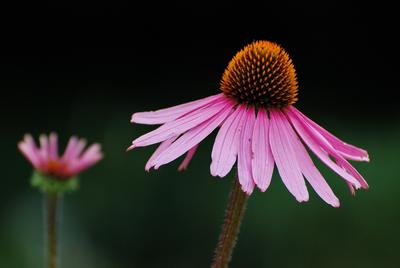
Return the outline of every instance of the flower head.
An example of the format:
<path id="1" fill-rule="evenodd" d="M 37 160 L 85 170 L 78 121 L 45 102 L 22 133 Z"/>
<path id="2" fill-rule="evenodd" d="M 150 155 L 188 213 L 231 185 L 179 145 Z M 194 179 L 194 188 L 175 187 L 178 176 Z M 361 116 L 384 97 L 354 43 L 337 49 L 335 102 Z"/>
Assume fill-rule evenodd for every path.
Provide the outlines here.
<path id="1" fill-rule="evenodd" d="M 293 105 L 297 100 L 298 88 L 295 69 L 287 53 L 277 44 L 266 41 L 257 41 L 247 46 L 236 54 L 229 64 L 223 75 L 221 82 L 222 93 L 180 105 L 152 112 L 133 113 L 131 122 L 151 125 L 162 124 L 158 128 L 134 140 L 128 149 L 162 143 L 146 164 L 146 170 L 159 167 L 170 162 L 187 153 L 184 163 L 186 167 L 199 143 L 219 127 L 211 155 L 211 165 L 210 169 L 212 176 L 225 177 L 237 162 L 238 178 L 243 191 L 250 195 L 256 186 L 262 191 L 266 191 L 270 183 L 275 164 L 286 188 L 300 203 L 309 199 L 305 178 L 323 200 L 335 207 L 339 206 L 339 201 L 314 164 L 307 151 L 305 145 L 324 163 L 345 180 L 352 192 L 359 188 L 368 188 L 368 184 L 354 167 L 346 160 L 369 161 L 368 155 L 366 151 L 344 142 L 337 138 L 296 109 Z"/>
<path id="2" fill-rule="evenodd" d="M 26 134 L 21 142 L 18 143 L 18 148 L 22 153 L 31 163 L 36 170 L 42 174 L 59 180 L 67 180 L 74 177 L 84 170 L 101 160 L 103 156 L 101 150 L 101 146 L 98 144 L 91 145 L 88 149 L 84 150 L 86 143 L 85 139 L 79 139 L 75 137 L 71 137 L 64 153 L 62 156 L 58 154 L 58 139 L 56 133 L 52 133 L 48 136 L 44 135 L 40 135 L 39 139 L 40 143 L 40 147 L 37 147 L 34 140 L 31 135 Z"/>

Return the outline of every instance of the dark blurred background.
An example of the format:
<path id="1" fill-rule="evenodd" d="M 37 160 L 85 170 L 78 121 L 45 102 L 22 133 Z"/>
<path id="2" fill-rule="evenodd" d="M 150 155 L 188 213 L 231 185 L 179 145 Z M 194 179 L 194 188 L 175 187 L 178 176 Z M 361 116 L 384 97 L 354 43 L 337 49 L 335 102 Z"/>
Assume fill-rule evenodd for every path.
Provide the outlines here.
<path id="1" fill-rule="evenodd" d="M 70 135 L 75 134 L 102 143 L 106 157 L 102 162 L 81 176 L 81 190 L 65 197 L 63 224 L 62 267 L 95 267 L 99 268 L 130 267 L 205 267 L 209 266 L 222 221 L 233 172 L 222 180 L 210 177 L 209 170 L 212 136 L 203 142 L 188 170 L 182 173 L 177 172 L 178 161 L 149 173 L 144 172 L 144 166 L 155 147 L 139 149 L 129 153 L 124 152 L 132 140 L 153 127 L 129 124 L 132 112 L 158 109 L 218 93 L 220 77 L 229 60 L 242 47 L 252 41 L 263 39 L 278 42 L 290 53 L 297 69 L 300 87 L 300 100 L 296 105 L 307 115 L 346 141 L 368 149 L 372 163 L 355 163 L 370 185 L 370 190 L 358 192 L 353 198 L 339 177 L 316 161 L 328 181 L 341 201 L 341 208 L 334 209 L 323 203 L 310 188 L 310 202 L 298 204 L 287 191 L 275 172 L 271 186 L 266 193 L 255 192 L 250 199 L 231 267 L 399 267 L 400 211 L 399 179 L 400 115 L 398 104 L 398 44 L 394 41 L 398 33 L 396 8 L 382 1 L 366 3 L 324 1 L 316 2 L 265 1 L 261 4 L 246 1 L 236 4 L 228 2 L 191 2 L 77 1 L 73 0 L 7 4 L 1 11 L 0 89 L 2 182 L 0 192 L 0 267 L 33 268 L 42 267 L 41 195 L 28 185 L 32 168 L 16 149 L 17 142 L 28 132 L 37 135 L 54 131 L 59 133 L 62 147 Z"/>

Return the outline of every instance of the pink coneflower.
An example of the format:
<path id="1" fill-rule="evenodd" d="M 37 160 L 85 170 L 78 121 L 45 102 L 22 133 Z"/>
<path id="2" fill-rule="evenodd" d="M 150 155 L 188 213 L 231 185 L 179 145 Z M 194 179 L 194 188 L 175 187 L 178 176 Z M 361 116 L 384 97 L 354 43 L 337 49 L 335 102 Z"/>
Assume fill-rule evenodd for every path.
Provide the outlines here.
<path id="1" fill-rule="evenodd" d="M 48 136 L 42 134 L 39 139 L 40 143 L 40 147 L 37 147 L 34 140 L 31 135 L 26 134 L 22 141 L 18 143 L 18 147 L 25 157 L 29 160 L 36 170 L 45 175 L 61 180 L 66 180 L 73 177 L 101 160 L 103 156 L 101 150 L 101 146 L 98 144 L 91 145 L 88 149 L 84 150 L 87 142 L 83 139 L 79 139 L 75 137 L 71 137 L 64 153 L 61 157 L 58 153 L 58 141 L 56 133 L 52 133 Z"/>
<path id="2" fill-rule="evenodd" d="M 324 201 L 335 207 L 339 207 L 339 201 L 312 161 L 304 145 L 308 147 L 319 159 L 346 181 L 352 191 L 359 188 L 368 188 L 368 184 L 352 165 L 346 160 L 369 161 L 368 155 L 366 151 L 344 142 L 334 136 L 300 112 L 293 105 L 297 100 L 298 87 L 295 69 L 287 53 L 277 44 L 266 41 L 257 41 L 247 46 L 236 54 L 229 64 L 222 77 L 221 86 L 222 93 L 195 101 L 157 111 L 134 113 L 130 122 L 145 124 L 163 124 L 158 128 L 136 139 L 128 149 L 162 143 L 145 166 L 147 170 L 152 167 L 157 168 L 174 160 L 186 153 L 185 166 L 188 163 L 199 143 L 220 126 L 212 151 L 211 175 L 225 177 L 237 161 L 238 177 L 242 190 L 250 195 L 256 186 L 263 192 L 269 187 L 275 163 L 282 180 L 289 191 L 300 203 L 309 199 L 305 179 Z"/>
<path id="3" fill-rule="evenodd" d="M 233 251 L 248 197 L 257 186 L 264 193 L 270 184 L 275 163 L 282 180 L 289 192 L 300 202 L 308 201 L 309 197 L 305 179 L 323 200 L 334 207 L 339 207 L 339 201 L 310 158 L 305 145 L 324 163 L 345 180 L 352 193 L 359 188 L 368 188 L 366 181 L 347 160 L 370 161 L 366 151 L 345 143 L 334 136 L 297 110 L 293 105 L 297 100 L 298 87 L 295 69 L 287 53 L 277 44 L 266 41 L 257 41 L 247 46 L 236 54 L 230 62 L 223 75 L 220 87 L 223 93 L 180 105 L 152 112 L 142 112 L 133 114 L 131 122 L 145 124 L 162 124 L 158 128 L 134 140 L 128 149 L 162 143 L 146 164 L 146 170 L 159 167 L 170 162 L 187 153 L 180 169 L 186 168 L 200 142 L 219 127 L 211 155 L 212 160 L 210 169 L 212 176 L 225 177 L 237 162 L 238 179 L 234 180 L 228 203 L 224 224 L 222 229 L 212 265 L 213 268 L 224 268 L 228 266 Z"/>
<path id="4" fill-rule="evenodd" d="M 44 200 L 44 204 L 43 208 L 45 219 L 43 231 L 44 229 L 46 233 L 46 241 L 45 246 L 47 254 L 47 268 L 57 268 L 59 263 L 58 244 L 59 236 L 58 232 L 61 212 L 60 205 L 64 192 L 69 192 L 77 189 L 77 175 L 81 172 L 93 165 L 103 158 L 100 144 L 92 144 L 87 150 L 84 150 L 86 143 L 85 139 L 79 139 L 75 137 L 71 137 L 64 153 L 61 157 L 58 153 L 58 139 L 56 133 L 52 133 L 48 136 L 44 135 L 39 136 L 40 146 L 37 147 L 34 140 L 31 135 L 26 134 L 22 141 L 18 143 L 18 147 L 21 152 L 31 163 L 35 169 L 31 181 L 33 186 L 39 188 L 43 194 Z"/>

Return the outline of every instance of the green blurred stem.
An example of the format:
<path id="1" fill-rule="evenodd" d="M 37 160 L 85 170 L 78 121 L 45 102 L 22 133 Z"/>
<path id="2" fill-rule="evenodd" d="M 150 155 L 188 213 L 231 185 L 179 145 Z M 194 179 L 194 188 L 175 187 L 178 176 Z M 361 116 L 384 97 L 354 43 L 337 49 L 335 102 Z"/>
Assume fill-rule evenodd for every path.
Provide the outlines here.
<path id="1" fill-rule="evenodd" d="M 227 268 L 231 259 L 233 250 L 235 246 L 241 223 L 244 213 L 248 197 L 241 189 L 237 176 L 234 180 L 231 191 L 229 197 L 228 205 L 226 211 L 224 222 L 220 235 L 215 254 L 213 262 L 211 266 L 213 268 Z"/>
<path id="2" fill-rule="evenodd" d="M 59 228 L 61 209 L 61 203 L 62 195 L 59 193 L 44 193 L 44 204 L 45 226 L 45 239 L 46 241 L 45 246 L 45 250 L 47 258 L 47 268 L 58 268 L 58 246 L 59 232 Z"/>

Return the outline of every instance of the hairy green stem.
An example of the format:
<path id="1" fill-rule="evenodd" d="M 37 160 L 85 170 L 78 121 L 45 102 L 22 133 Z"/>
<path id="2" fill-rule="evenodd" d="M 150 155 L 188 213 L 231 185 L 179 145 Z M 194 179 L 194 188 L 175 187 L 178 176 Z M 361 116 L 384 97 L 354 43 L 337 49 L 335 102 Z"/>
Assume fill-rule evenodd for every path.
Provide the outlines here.
<path id="1" fill-rule="evenodd" d="M 220 235 L 218 243 L 216 248 L 213 262 L 211 266 L 213 268 L 227 268 L 231 259 L 233 250 L 235 246 L 241 223 L 244 213 L 248 197 L 242 190 L 239 183 L 237 176 L 234 180 L 231 191 L 229 197 L 228 205 L 226 211 L 224 222 Z"/>
<path id="2" fill-rule="evenodd" d="M 47 259 L 47 268 L 58 268 L 58 257 L 59 253 L 58 250 L 59 230 L 59 226 L 61 214 L 61 203 L 62 195 L 58 193 L 44 193 L 44 204 L 45 226 L 45 251 Z"/>

